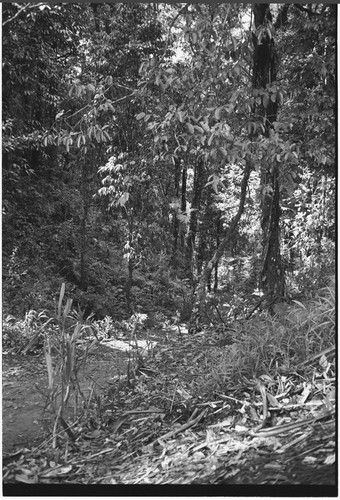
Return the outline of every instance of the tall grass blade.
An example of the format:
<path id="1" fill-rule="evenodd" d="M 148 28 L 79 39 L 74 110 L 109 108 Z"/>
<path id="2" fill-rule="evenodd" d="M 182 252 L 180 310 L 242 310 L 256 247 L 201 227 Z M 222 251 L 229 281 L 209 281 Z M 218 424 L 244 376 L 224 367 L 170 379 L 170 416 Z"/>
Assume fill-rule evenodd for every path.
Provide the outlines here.
<path id="1" fill-rule="evenodd" d="M 58 316 L 57 318 L 59 322 L 61 319 L 61 312 L 62 302 L 64 297 L 65 291 L 65 283 L 62 283 L 59 297 L 58 308 Z"/>

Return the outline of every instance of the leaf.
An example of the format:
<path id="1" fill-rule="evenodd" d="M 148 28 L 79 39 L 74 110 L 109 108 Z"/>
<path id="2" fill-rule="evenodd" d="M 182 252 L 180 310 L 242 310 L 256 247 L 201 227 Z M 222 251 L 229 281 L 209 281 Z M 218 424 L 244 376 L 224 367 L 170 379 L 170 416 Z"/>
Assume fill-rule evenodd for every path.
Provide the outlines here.
<path id="1" fill-rule="evenodd" d="M 306 310 L 306 306 L 302 303 L 300 301 L 293 299 L 292 302 L 296 303 L 298 305 L 302 308 Z"/>
<path id="2" fill-rule="evenodd" d="M 50 352 L 49 339 L 48 337 L 47 342 L 48 342 L 47 346 L 44 350 L 45 357 L 47 370 L 48 372 L 49 387 L 50 391 L 53 387 L 54 381 L 54 376 L 52 358 Z"/>
<path id="3" fill-rule="evenodd" d="M 263 100 L 263 104 L 264 108 L 267 108 L 269 104 L 270 101 L 269 96 L 267 93 L 265 95 L 264 93 Z"/>
<path id="4" fill-rule="evenodd" d="M 210 128 L 208 124 L 202 121 L 200 122 L 199 122 L 201 126 L 204 130 L 205 132 L 209 132 L 210 130 Z"/>
<path id="5" fill-rule="evenodd" d="M 55 468 L 51 470 L 44 473 L 40 474 L 40 477 L 45 478 L 63 475 L 69 473 L 72 469 L 72 465 L 68 465 L 64 466 L 58 466 Z"/>
<path id="6" fill-rule="evenodd" d="M 304 388 L 302 394 L 299 396 L 298 401 L 299 404 L 304 404 L 308 398 L 311 393 L 311 388 L 310 384 L 307 384 Z"/>
<path id="7" fill-rule="evenodd" d="M 234 66 L 234 70 L 236 74 L 237 75 L 239 76 L 241 72 L 241 67 L 238 63 Z"/>
<path id="8" fill-rule="evenodd" d="M 327 358 L 324 353 L 320 358 L 319 362 L 320 366 L 325 370 L 326 370 L 328 366 L 328 362 Z"/>
<path id="9" fill-rule="evenodd" d="M 65 320 L 69 313 L 71 309 L 73 300 L 72 298 L 68 298 L 63 312 L 63 319 Z"/>
<path id="10" fill-rule="evenodd" d="M 211 146 L 213 139 L 215 135 L 215 132 L 213 132 L 210 137 L 208 141 L 208 146 Z"/>
<path id="11" fill-rule="evenodd" d="M 200 127 L 196 125 L 194 125 L 194 129 L 196 130 L 201 134 L 205 133 L 204 132 L 204 130 Z"/>
<path id="12" fill-rule="evenodd" d="M 194 128 L 192 124 L 188 123 L 186 124 L 188 129 L 191 134 L 194 134 Z"/>
<path id="13" fill-rule="evenodd" d="M 29 479 L 26 475 L 22 474 L 16 474 L 15 477 L 16 481 L 28 484 L 34 484 L 38 482 L 38 478 Z"/>
<path id="14" fill-rule="evenodd" d="M 117 205 L 124 206 L 129 199 L 129 194 L 130 193 L 127 192 L 123 193 L 123 195 L 121 195 L 117 202 Z"/>
<path id="15" fill-rule="evenodd" d="M 61 308 L 63 299 L 65 292 L 65 283 L 62 283 L 59 297 L 58 310 L 58 320 L 60 320 L 61 316 Z"/>
<path id="16" fill-rule="evenodd" d="M 95 430 L 91 432 L 86 433 L 82 436 L 86 439 L 97 439 L 102 435 L 102 431 L 101 431 L 98 429 Z"/>
<path id="17" fill-rule="evenodd" d="M 266 393 L 266 396 L 270 405 L 274 407 L 280 408 L 281 406 L 279 402 L 278 402 L 276 398 L 269 393 Z"/>
<path id="18" fill-rule="evenodd" d="M 223 107 L 218 107 L 215 111 L 214 113 L 214 117 L 218 120 L 220 119 L 222 108 L 223 110 Z"/>

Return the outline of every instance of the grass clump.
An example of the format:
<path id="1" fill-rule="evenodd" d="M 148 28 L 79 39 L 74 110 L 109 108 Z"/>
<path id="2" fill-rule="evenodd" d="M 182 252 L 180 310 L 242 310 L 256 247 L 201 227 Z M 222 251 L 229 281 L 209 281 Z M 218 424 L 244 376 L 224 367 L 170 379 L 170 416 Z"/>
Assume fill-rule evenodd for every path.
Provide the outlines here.
<path id="1" fill-rule="evenodd" d="M 199 383 L 201 391 L 206 392 L 217 391 L 246 379 L 256 378 L 264 374 L 273 375 L 295 371 L 297 367 L 317 354 L 330 347 L 334 346 L 335 338 L 335 289 L 334 284 L 320 290 L 315 298 L 303 302 L 295 301 L 289 306 L 278 312 L 273 316 L 263 314 L 246 321 L 240 321 L 234 324 L 232 343 L 220 349 L 211 349 L 207 355 L 209 357 L 208 370 L 201 374 Z"/>

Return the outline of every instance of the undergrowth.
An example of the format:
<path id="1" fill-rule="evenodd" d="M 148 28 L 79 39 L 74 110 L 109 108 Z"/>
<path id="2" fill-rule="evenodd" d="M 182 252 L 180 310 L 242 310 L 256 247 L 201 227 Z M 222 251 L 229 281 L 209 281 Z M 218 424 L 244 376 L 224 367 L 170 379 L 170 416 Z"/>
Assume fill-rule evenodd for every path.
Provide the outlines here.
<path id="1" fill-rule="evenodd" d="M 170 415 L 189 413 L 195 401 L 208 401 L 214 398 L 214 393 L 223 393 L 236 387 L 245 386 L 264 375 L 269 377 L 282 376 L 298 371 L 305 361 L 326 349 L 335 346 L 335 286 L 334 282 L 318 292 L 314 299 L 278 305 L 275 316 L 262 312 L 248 320 L 235 320 L 229 330 L 221 334 L 223 343 L 218 344 L 209 338 L 209 329 L 196 336 L 187 335 L 183 337 L 178 317 L 174 326 L 172 344 L 168 344 L 168 333 L 164 334 L 164 345 L 147 356 L 153 369 L 145 368 L 143 359 L 139 354 L 138 339 L 149 335 L 148 315 L 140 313 L 133 314 L 129 320 L 115 321 L 108 317 L 100 321 L 82 318 L 80 313 L 72 312 L 70 299 L 62 306 L 65 288 L 60 293 L 58 312 L 54 322 L 43 312 L 30 311 L 20 323 L 10 316 L 5 317 L 3 343 L 8 347 L 13 347 L 25 354 L 30 346 L 43 345 L 48 376 L 48 389 L 44 396 L 55 417 L 53 433 L 55 439 L 61 424 L 71 441 L 75 441 L 75 436 L 63 416 L 71 394 L 79 394 L 77 375 L 80 365 L 86 369 L 87 355 L 95 343 L 111 338 L 128 340 L 133 349 L 129 355 L 127 374 L 118 376 L 116 388 L 113 384 L 109 393 L 101 396 L 94 393 L 90 405 L 90 398 L 81 398 L 80 412 L 85 420 L 90 417 L 100 428 L 104 423 L 103 402 L 111 408 L 113 403 L 126 405 L 127 398 L 146 408 L 150 406 L 163 408 Z M 170 324 L 163 315 L 157 315 L 152 323 L 169 332 Z M 79 341 L 82 347 L 82 354 L 78 348 Z M 217 338 L 216 330 L 211 337 Z M 54 438 L 54 448 L 58 444 Z"/>
<path id="2" fill-rule="evenodd" d="M 335 288 L 334 283 L 318 291 L 317 298 L 303 302 L 293 301 L 292 305 L 273 316 L 262 314 L 249 320 L 234 322 L 231 342 L 222 348 L 211 348 L 206 354 L 206 365 L 208 369 L 198 376 L 197 385 L 197 392 L 208 394 L 212 391 L 218 391 L 244 380 L 256 378 L 264 374 L 272 375 L 289 373 L 314 355 L 335 345 Z"/>

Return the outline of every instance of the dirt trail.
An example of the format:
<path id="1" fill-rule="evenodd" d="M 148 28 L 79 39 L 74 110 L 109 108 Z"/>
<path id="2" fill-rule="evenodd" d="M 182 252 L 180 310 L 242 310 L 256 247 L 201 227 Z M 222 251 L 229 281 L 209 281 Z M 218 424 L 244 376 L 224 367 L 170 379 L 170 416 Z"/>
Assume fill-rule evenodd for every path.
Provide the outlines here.
<path id="1" fill-rule="evenodd" d="M 2 358 L 2 391 L 3 402 L 2 411 L 3 453 L 10 453 L 20 448 L 35 446 L 43 439 L 47 428 L 48 416 L 45 412 L 44 420 L 42 416 L 45 402 L 44 396 L 35 388 L 37 384 L 42 390 L 47 390 L 47 371 L 43 354 L 35 356 L 10 354 L 4 350 Z M 110 379 L 119 373 L 126 374 L 128 356 L 126 351 L 129 347 L 127 342 L 119 341 L 111 341 L 96 345 L 88 358 L 86 365 L 86 376 L 81 368 L 79 378 L 82 389 L 85 393 L 89 391 L 93 379 L 102 389 L 110 384 Z"/>

